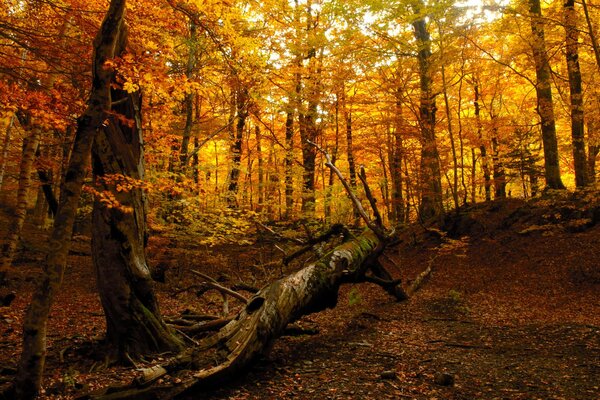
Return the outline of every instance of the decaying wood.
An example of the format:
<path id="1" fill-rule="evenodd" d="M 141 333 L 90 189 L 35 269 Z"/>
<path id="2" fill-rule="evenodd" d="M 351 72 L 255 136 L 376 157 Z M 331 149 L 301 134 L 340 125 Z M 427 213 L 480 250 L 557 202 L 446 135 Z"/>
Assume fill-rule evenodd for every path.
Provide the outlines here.
<path id="1" fill-rule="evenodd" d="M 171 375 L 180 370 L 194 370 L 193 376 L 176 384 L 149 384 L 141 378 L 126 386 L 88 395 L 87 398 L 102 399 L 131 399 L 143 396 L 160 399 L 166 399 L 231 378 L 270 348 L 274 340 L 283 334 L 288 324 L 305 315 L 334 307 L 337 302 L 339 288 L 342 283 L 363 281 L 366 272 L 380 254 L 384 247 L 380 239 L 371 231 L 366 231 L 361 235 L 338 246 L 314 263 L 265 287 L 250 299 L 245 307 L 234 319 L 213 335 L 200 341 L 199 345 L 187 350 L 162 367 Z"/>
<path id="2" fill-rule="evenodd" d="M 225 324 L 218 332 L 201 340 L 165 364 L 152 367 L 126 386 L 108 388 L 82 397 L 89 399 L 137 399 L 141 398 L 166 399 L 189 395 L 202 388 L 214 385 L 232 378 L 271 348 L 273 341 L 284 334 L 288 325 L 303 316 L 336 306 L 340 284 L 369 281 L 377 284 L 400 301 L 408 299 L 408 294 L 403 289 L 399 280 L 394 279 L 378 260 L 389 240 L 374 202 L 370 201 L 376 215 L 375 222 L 371 221 L 355 196 L 351 196 L 369 228 L 360 235 L 345 241 L 313 263 L 288 276 L 282 278 L 265 287 L 248 299 L 220 285 L 213 279 L 197 271 L 192 272 L 202 277 L 223 293 L 244 299 L 245 307 L 232 319 L 221 319 L 190 325 L 182 325 L 177 328 L 188 333 L 221 323 Z M 416 280 L 422 282 L 430 273 L 430 266 Z M 177 376 L 176 380 L 158 379 L 167 375 Z M 409 289 L 412 294 L 418 285 L 413 284 Z M 343 180 L 341 173 L 337 170 L 338 175 Z"/>
<path id="3" fill-rule="evenodd" d="M 293 253 L 287 256 L 283 260 L 283 264 L 287 265 L 293 260 L 313 249 L 314 245 L 321 243 L 330 239 L 335 236 L 339 235 L 343 235 L 346 240 L 350 235 L 348 229 L 341 224 L 335 224 L 330 227 L 328 231 L 323 234 L 316 237 L 311 238 L 306 242 L 306 246 L 299 249 Z"/>

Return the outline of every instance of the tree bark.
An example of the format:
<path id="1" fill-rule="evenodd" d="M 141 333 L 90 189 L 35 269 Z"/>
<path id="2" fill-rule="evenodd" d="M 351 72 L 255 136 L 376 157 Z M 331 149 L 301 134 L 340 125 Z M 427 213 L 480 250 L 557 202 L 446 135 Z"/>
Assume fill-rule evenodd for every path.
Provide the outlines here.
<path id="1" fill-rule="evenodd" d="M 29 135 L 25 140 L 19 170 L 19 180 L 17 192 L 16 206 L 10 222 L 7 235 L 0 260 L 0 286 L 4 285 L 8 271 L 11 268 L 15 253 L 21 237 L 22 230 L 26 217 L 27 209 L 29 204 L 28 200 L 32 179 L 33 166 L 40 138 L 40 130 L 37 126 L 33 126 Z"/>
<path id="2" fill-rule="evenodd" d="M 127 355 L 134 357 L 160 351 L 178 350 L 182 343 L 163 322 L 152 286 L 152 275 L 146 259 L 145 246 L 147 240 L 146 223 L 146 200 L 141 183 L 144 178 L 143 144 L 141 130 L 140 93 L 129 93 L 113 88 L 112 99 L 125 101 L 112 108 L 113 115 L 109 116 L 107 126 L 97 134 L 92 151 L 93 170 L 96 189 L 101 191 L 94 201 L 92 247 L 94 265 L 96 272 L 99 292 L 107 323 L 106 341 L 116 350 L 120 360 L 125 360 Z M 129 123 L 123 122 L 124 117 Z"/>
<path id="3" fill-rule="evenodd" d="M 540 0 L 529 0 L 531 29 L 533 34 L 532 47 L 537 79 L 536 85 L 537 105 L 537 111 L 540 117 L 544 154 L 546 187 L 549 189 L 564 189 L 560 173 L 558 150 L 553 102 L 551 86 L 551 71 L 546 46 L 544 28 L 544 22 L 541 11 Z"/>
<path id="4" fill-rule="evenodd" d="M 395 225 L 398 226 L 405 222 L 405 202 L 403 196 L 403 190 L 402 163 L 404 155 L 404 148 L 402 126 L 402 113 L 401 106 L 400 89 L 396 89 L 395 112 L 393 134 L 391 140 L 389 161 L 390 165 L 390 173 L 392 184 L 392 193 L 391 197 L 392 207 L 392 215 Z"/>
<path id="5" fill-rule="evenodd" d="M 495 190 L 495 199 L 506 198 L 506 176 L 503 163 L 500 158 L 500 146 L 499 141 L 497 135 L 497 128 L 493 127 L 492 146 L 493 177 Z"/>
<path id="6" fill-rule="evenodd" d="M 293 128 L 294 112 L 291 106 L 288 103 L 288 110 L 286 114 L 285 129 L 285 142 L 286 146 L 285 169 L 285 218 L 288 220 L 292 218 L 293 214 L 294 201 L 293 194 L 293 161 L 294 157 L 293 152 L 294 143 L 293 138 Z"/>
<path id="7" fill-rule="evenodd" d="M 235 76 L 236 81 L 234 90 L 235 114 L 235 127 L 230 148 L 232 160 L 229 176 L 228 192 L 227 197 L 228 207 L 237 208 L 237 196 L 239 184 L 240 168 L 242 155 L 243 135 L 245 127 L 246 119 L 248 115 L 248 91 L 239 80 L 239 77 Z"/>
<path id="8" fill-rule="evenodd" d="M 317 24 L 313 20 L 311 1 L 309 0 L 306 5 L 306 25 L 308 49 L 305 57 L 308 61 L 307 74 L 304 95 L 307 103 L 305 108 L 301 107 L 299 118 L 301 145 L 303 160 L 303 178 L 302 211 L 309 219 L 314 217 L 314 213 L 316 204 L 315 189 L 315 173 L 317 149 L 309 142 L 316 142 L 319 131 L 317 124 L 317 110 L 319 102 L 320 92 L 320 76 L 321 70 L 319 58 L 322 56 L 322 52 L 317 58 L 317 50 L 314 45 L 315 41 Z"/>
<path id="9" fill-rule="evenodd" d="M 564 4 L 564 24 L 566 35 L 566 58 L 569 81 L 571 108 L 571 120 L 572 142 L 576 187 L 582 187 L 588 185 L 586 153 L 584 134 L 584 110 L 583 101 L 582 80 L 579 62 L 578 45 L 577 13 L 575 9 L 575 4 L 574 0 L 566 0 Z"/>
<path id="10" fill-rule="evenodd" d="M 24 319 L 22 351 L 14 386 L 14 398 L 19 399 L 33 399 L 39 392 L 46 355 L 46 334 L 48 315 L 56 293 L 60 289 L 70 245 L 73 226 L 84 177 L 87 171 L 92 143 L 96 132 L 106 118 L 106 114 L 110 109 L 111 101 L 110 86 L 114 73 L 113 69 L 105 67 L 105 62 L 115 57 L 115 49 L 123 23 L 126 0 L 112 0 L 94 42 L 94 53 L 92 69 L 92 88 L 86 109 L 79 119 L 72 152 L 64 179 L 59 206 L 49 244 L 49 251 L 41 278 L 34 292 Z"/>
<path id="11" fill-rule="evenodd" d="M 475 116 L 477 124 L 477 129 L 479 144 L 479 151 L 480 149 L 482 167 L 484 180 L 485 198 L 486 202 L 491 200 L 491 183 L 489 163 L 487 152 L 487 150 L 483 136 L 483 129 L 481 120 L 479 98 L 479 86 L 476 80 L 474 84 L 474 102 Z M 475 163 L 475 159 L 473 159 L 473 163 Z"/>
<path id="12" fill-rule="evenodd" d="M 7 161 L 9 150 L 9 145 L 11 141 L 11 136 L 14 125 L 15 118 L 17 117 L 13 114 L 9 119 L 8 125 L 7 125 L 3 142 L 2 151 L 1 161 L 0 166 L 0 190 L 3 184 Z"/>
<path id="13" fill-rule="evenodd" d="M 425 220 L 434 218 L 441 222 L 444 212 L 442 198 L 441 176 L 435 132 L 435 115 L 436 111 L 435 98 L 432 88 L 431 45 L 431 39 L 427 29 L 425 17 L 422 15 L 423 1 L 419 0 L 414 3 L 413 10 L 417 18 L 413 23 L 414 33 L 418 48 L 418 61 L 420 80 L 420 91 L 419 122 L 421 133 L 422 150 L 421 151 L 420 178 L 421 200 L 419 211 L 420 219 Z"/>
<path id="14" fill-rule="evenodd" d="M 184 101 L 186 113 L 186 118 L 180 152 L 180 168 L 183 170 L 187 164 L 189 146 L 194 120 L 194 110 L 195 96 L 194 92 L 191 91 L 185 95 Z M 189 50 L 187 63 L 186 66 L 186 78 L 190 81 L 196 64 L 197 42 L 197 28 L 194 22 L 190 21 L 190 27 Z"/>
<path id="15" fill-rule="evenodd" d="M 353 146 L 353 139 L 352 112 L 347 102 L 347 98 L 345 92 L 345 86 L 343 83 L 341 89 L 342 91 L 343 109 L 346 131 L 347 158 L 349 171 L 349 182 L 352 189 L 356 192 L 357 182 L 357 178 Z M 355 208 L 353 212 L 354 220 L 354 225 L 358 225 L 360 216 Z"/>
<path id="16" fill-rule="evenodd" d="M 146 200 L 142 184 L 145 175 L 141 112 L 141 96 L 139 92 L 129 93 L 114 86 L 111 91 L 113 106 L 102 130 L 97 133 L 92 150 L 92 163 L 95 188 L 99 191 L 95 198 L 92 216 L 93 229 L 92 240 L 92 253 L 100 297 L 107 323 L 106 341 L 111 344 L 121 360 L 160 351 L 178 350 L 182 343 L 167 326 L 162 319 L 152 285 L 152 274 L 146 259 L 145 248 L 147 240 L 146 221 Z M 124 24 L 119 31 L 120 35 L 115 54 L 126 52 L 127 28 Z"/>

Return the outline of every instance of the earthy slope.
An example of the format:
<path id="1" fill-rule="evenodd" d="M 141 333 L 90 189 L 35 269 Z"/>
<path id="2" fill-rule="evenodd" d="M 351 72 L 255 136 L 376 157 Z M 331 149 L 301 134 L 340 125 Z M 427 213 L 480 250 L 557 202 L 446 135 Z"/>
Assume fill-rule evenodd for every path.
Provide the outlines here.
<path id="1" fill-rule="evenodd" d="M 479 205 L 447 219 L 448 236 L 415 228 L 402 234 L 402 242 L 387 252 L 386 264 L 396 275 L 411 278 L 431 262 L 435 270 L 428 284 L 409 302 L 398 304 L 378 287 L 367 284 L 344 288 L 337 308 L 300 320 L 300 326 L 319 329 L 319 334 L 281 338 L 267 357 L 257 363 L 248 374 L 224 388 L 194 398 L 226 399 L 425 398 L 547 398 L 588 399 L 600 396 L 600 240 L 595 193 L 573 198 L 559 196 L 526 204 L 516 200 Z M 133 370 L 122 367 L 105 367 L 99 339 L 105 326 L 94 286 L 87 240 L 82 237 L 77 243 L 63 291 L 53 312 L 45 395 L 52 398 L 70 397 L 110 382 L 130 380 Z M 174 315 L 190 307 L 203 310 L 220 309 L 220 296 L 209 292 L 198 299 L 193 290 L 173 294 L 196 283 L 184 270 L 193 266 L 229 283 L 241 280 L 258 286 L 280 271 L 258 266 L 277 256 L 271 244 L 210 249 L 195 245 L 188 237 L 155 238 L 151 251 L 154 259 L 167 267 L 167 285 L 158 286 L 164 313 Z M 43 236 L 30 227 L 19 262 L 19 280 L 13 284 L 19 295 L 11 307 L 0 309 L 0 366 L 7 379 L 19 350 L 19 332 L 23 309 L 42 253 L 36 250 Z"/>

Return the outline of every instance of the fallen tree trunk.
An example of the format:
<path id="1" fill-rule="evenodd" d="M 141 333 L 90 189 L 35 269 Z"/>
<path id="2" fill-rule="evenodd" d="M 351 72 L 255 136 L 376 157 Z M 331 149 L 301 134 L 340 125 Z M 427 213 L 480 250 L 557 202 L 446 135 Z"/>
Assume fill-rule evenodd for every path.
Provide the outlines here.
<path id="1" fill-rule="evenodd" d="M 365 272 L 376 263 L 378 257 L 385 247 L 380 239 L 370 230 L 361 235 L 338 246 L 316 262 L 291 275 L 274 282 L 261 290 L 249 300 L 245 308 L 229 323 L 214 335 L 204 339 L 195 346 L 184 352 L 165 365 L 148 369 L 153 373 L 148 373 L 126 386 L 117 388 L 113 387 L 83 397 L 94 399 L 170 399 L 230 379 L 271 348 L 273 341 L 283 334 L 287 325 L 305 315 L 336 306 L 340 284 L 347 282 L 365 282 Z M 181 379 L 176 383 L 158 383 L 159 378 L 167 374 L 174 375 L 183 370 L 194 371 Z"/>

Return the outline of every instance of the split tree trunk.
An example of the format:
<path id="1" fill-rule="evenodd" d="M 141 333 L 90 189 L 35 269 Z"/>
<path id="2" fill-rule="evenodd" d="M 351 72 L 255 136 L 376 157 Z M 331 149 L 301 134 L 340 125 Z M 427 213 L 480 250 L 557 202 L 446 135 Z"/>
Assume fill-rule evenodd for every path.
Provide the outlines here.
<path id="1" fill-rule="evenodd" d="M 93 225 L 92 248 L 94 266 L 96 271 L 98 288 L 107 323 L 106 339 L 117 352 L 118 357 L 123 360 L 130 356 L 134 357 L 160 351 L 180 350 L 182 343 L 167 326 L 162 319 L 153 289 L 151 271 L 146 261 L 145 247 L 147 239 L 146 224 L 146 200 L 142 185 L 144 176 L 143 140 L 141 126 L 141 97 L 139 92 L 130 93 L 114 87 L 111 92 L 113 106 L 104 128 L 97 133 L 92 150 L 92 164 L 96 190 L 101 191 L 96 195 L 92 216 Z M 125 51 L 127 36 L 126 25 L 120 28 L 121 37 L 115 53 L 119 54 Z"/>

